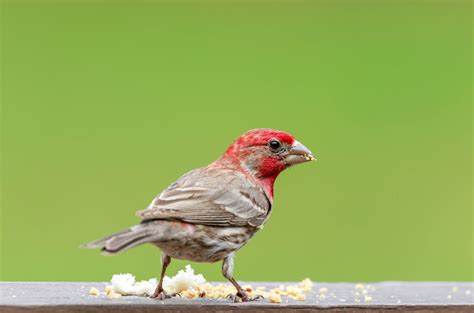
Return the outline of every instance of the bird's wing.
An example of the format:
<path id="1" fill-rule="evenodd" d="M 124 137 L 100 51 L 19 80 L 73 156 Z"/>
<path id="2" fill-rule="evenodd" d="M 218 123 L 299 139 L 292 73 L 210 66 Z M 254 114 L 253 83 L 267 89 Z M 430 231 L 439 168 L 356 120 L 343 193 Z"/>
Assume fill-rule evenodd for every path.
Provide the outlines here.
<path id="1" fill-rule="evenodd" d="M 263 224 L 270 210 L 271 204 L 264 192 L 261 188 L 250 182 L 241 174 L 230 171 L 199 169 L 186 174 L 155 198 L 147 209 L 137 212 L 144 222 L 157 219 L 180 220 L 189 223 L 216 226 L 244 226 L 249 225 L 257 227 Z"/>

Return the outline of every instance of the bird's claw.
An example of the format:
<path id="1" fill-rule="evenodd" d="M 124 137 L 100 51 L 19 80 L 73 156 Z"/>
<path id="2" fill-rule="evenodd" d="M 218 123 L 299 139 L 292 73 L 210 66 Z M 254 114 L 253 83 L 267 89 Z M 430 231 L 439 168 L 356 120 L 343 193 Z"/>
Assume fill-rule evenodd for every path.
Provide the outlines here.
<path id="1" fill-rule="evenodd" d="M 250 298 L 249 302 L 250 301 L 253 301 L 265 299 L 264 298 L 262 295 L 257 295 L 254 297 Z"/>
<path id="2" fill-rule="evenodd" d="M 236 303 L 253 301 L 260 300 L 264 298 L 262 295 L 258 295 L 254 297 L 250 297 L 246 294 L 242 294 L 236 293 L 238 294 L 230 294 L 226 297 L 229 299 L 233 302 Z"/>
<path id="3" fill-rule="evenodd" d="M 174 293 L 168 293 L 163 290 L 159 292 L 155 292 L 150 298 L 156 299 L 159 300 L 163 300 L 175 297 L 178 294 Z"/>
<path id="4" fill-rule="evenodd" d="M 242 302 L 243 301 L 242 298 L 241 298 L 238 296 L 234 294 L 230 294 L 226 297 L 229 299 L 233 302 L 236 303 Z"/>

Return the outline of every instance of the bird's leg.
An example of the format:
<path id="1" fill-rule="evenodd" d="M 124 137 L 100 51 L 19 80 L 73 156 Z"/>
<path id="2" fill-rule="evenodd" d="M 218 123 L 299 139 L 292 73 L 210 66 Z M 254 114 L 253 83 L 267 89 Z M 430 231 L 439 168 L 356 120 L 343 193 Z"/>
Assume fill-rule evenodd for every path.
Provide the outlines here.
<path id="1" fill-rule="evenodd" d="M 171 298 L 177 295 L 175 294 L 169 294 L 164 291 L 163 286 L 163 281 L 165 274 L 167 268 L 171 261 L 171 258 L 167 255 L 163 253 L 161 257 L 162 268 L 159 282 L 156 288 L 154 293 L 151 297 L 151 298 L 155 298 L 161 300 L 163 300 L 167 298 Z"/>
<path id="2" fill-rule="evenodd" d="M 224 276 L 225 277 L 232 283 L 237 290 L 237 294 L 233 296 L 233 294 L 228 296 L 233 302 L 237 302 L 244 301 L 242 302 L 258 300 L 264 297 L 261 296 L 253 297 L 249 297 L 245 291 L 243 289 L 237 282 L 233 277 L 233 270 L 234 266 L 233 257 L 233 253 L 232 253 L 223 260 L 222 268 L 222 272 Z"/>

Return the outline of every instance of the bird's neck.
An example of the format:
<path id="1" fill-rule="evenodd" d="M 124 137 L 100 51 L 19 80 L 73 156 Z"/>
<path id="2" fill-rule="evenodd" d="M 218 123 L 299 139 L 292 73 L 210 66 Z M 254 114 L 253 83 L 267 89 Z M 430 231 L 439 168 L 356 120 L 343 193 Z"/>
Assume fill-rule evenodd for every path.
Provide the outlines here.
<path id="1" fill-rule="evenodd" d="M 259 186 L 262 187 L 267 196 L 269 200 L 273 203 L 274 189 L 274 183 L 280 171 L 276 171 L 271 173 L 267 173 L 267 175 L 262 175 L 262 173 L 256 171 L 252 168 L 250 168 L 240 161 L 239 158 L 230 156 L 229 155 L 225 155 L 213 163 L 213 164 L 234 170 L 243 174 L 249 179 L 254 182 Z"/>
<path id="2" fill-rule="evenodd" d="M 267 177 L 263 178 L 257 178 L 257 181 L 259 181 L 259 183 L 263 188 L 269 200 L 273 203 L 274 191 L 274 183 L 276 179 L 276 177 Z"/>

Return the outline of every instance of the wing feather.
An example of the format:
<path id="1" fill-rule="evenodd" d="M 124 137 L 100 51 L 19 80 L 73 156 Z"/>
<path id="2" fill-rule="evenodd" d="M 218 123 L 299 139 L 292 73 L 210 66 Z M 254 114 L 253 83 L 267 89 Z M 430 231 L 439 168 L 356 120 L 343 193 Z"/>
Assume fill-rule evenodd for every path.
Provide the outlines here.
<path id="1" fill-rule="evenodd" d="M 137 212 L 144 222 L 157 219 L 180 220 L 190 223 L 217 226 L 243 226 L 250 225 L 258 227 L 262 225 L 270 211 L 271 205 L 263 189 L 250 182 L 244 175 L 233 171 L 215 171 L 204 168 L 186 174 L 155 198 L 147 209 Z"/>

